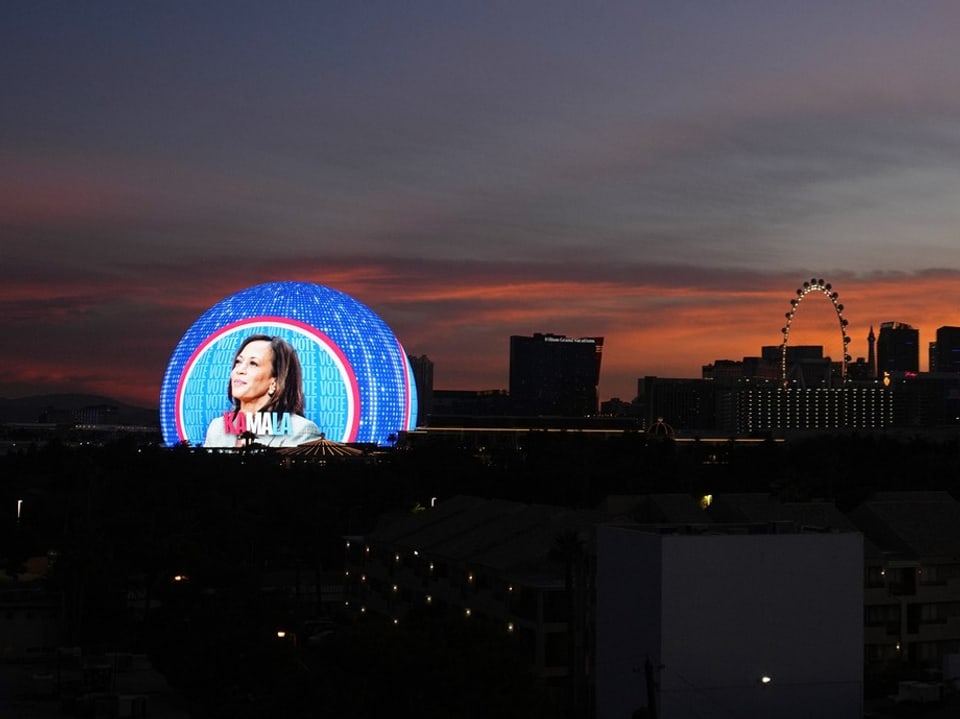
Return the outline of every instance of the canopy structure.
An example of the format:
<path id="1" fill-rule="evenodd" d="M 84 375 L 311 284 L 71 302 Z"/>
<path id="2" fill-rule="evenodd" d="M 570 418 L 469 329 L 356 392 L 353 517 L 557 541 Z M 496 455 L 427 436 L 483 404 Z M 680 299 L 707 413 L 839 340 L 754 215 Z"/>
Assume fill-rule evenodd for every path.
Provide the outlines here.
<path id="1" fill-rule="evenodd" d="M 329 440 L 322 436 L 318 439 L 303 443 L 297 446 L 278 449 L 278 453 L 286 457 L 308 459 L 323 459 L 359 456 L 363 454 L 362 450 L 342 443 Z"/>

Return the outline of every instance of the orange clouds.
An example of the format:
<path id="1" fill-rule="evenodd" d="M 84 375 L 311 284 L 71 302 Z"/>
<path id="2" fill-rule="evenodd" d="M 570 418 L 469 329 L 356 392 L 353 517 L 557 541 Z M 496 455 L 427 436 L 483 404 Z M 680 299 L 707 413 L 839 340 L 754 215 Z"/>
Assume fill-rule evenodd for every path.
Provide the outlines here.
<path id="1" fill-rule="evenodd" d="M 228 261 L 186 267 L 156 265 L 138 276 L 94 275 L 40 279 L 27 276 L 4 286 L 0 294 L 0 332 L 24 339 L 8 360 L 0 394 L 17 395 L 61 391 L 92 391 L 149 406 L 156 404 L 164 367 L 181 336 L 202 312 L 227 295 L 254 284 L 277 279 L 308 279 L 350 294 L 380 315 L 399 337 L 408 353 L 428 355 L 434 362 L 437 389 L 498 389 L 508 387 L 509 335 L 540 332 L 605 337 L 600 395 L 632 399 L 638 378 L 648 375 L 698 378 L 703 364 L 758 355 L 762 346 L 778 344 L 794 290 L 810 275 L 717 274 L 692 267 L 484 264 L 353 259 L 294 263 L 279 262 L 255 268 Z M 960 272 L 932 271 L 918 273 L 828 276 L 845 308 L 852 357 L 867 356 L 866 333 L 885 321 L 904 321 L 921 329 L 921 368 L 927 368 L 926 348 L 940 326 L 959 323 Z M 798 306 L 789 343 L 823 345 L 828 356 L 838 357 L 841 343 L 836 315 L 829 300 L 813 292 Z"/>

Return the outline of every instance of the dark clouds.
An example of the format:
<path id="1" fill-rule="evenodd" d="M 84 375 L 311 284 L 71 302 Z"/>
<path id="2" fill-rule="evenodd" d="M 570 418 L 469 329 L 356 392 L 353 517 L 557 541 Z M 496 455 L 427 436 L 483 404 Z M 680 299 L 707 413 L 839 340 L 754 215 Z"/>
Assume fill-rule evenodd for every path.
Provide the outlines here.
<path id="1" fill-rule="evenodd" d="M 282 278 L 314 281 L 352 294 L 384 317 L 409 351 L 435 359 L 439 387 L 504 387 L 510 334 L 542 331 L 607 336 L 601 393 L 632 397 L 638 375 L 697 375 L 704 362 L 755 354 L 763 344 L 777 344 L 785 304 L 803 278 L 826 277 L 845 295 L 856 347 L 870 326 L 891 318 L 921 326 L 923 342 L 942 324 L 960 324 L 953 292 L 960 261 L 960 156 L 956 5 L 803 2 L 550 4 L 464 3 L 101 3 L 84 7 L 37 1 L 0 10 L 0 247 L 0 331 L 29 343 L 0 384 L 0 393 L 87 388 L 153 403 L 166 360 L 182 333 L 209 305 L 244 287 Z M 815 343 L 828 345 L 829 313 L 813 305 L 805 315 Z"/>

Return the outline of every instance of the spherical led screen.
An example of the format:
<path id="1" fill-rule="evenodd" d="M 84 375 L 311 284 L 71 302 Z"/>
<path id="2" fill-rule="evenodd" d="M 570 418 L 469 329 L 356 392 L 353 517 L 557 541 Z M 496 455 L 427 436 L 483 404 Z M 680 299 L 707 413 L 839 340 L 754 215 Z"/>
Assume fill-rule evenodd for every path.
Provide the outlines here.
<path id="1" fill-rule="evenodd" d="M 384 321 L 369 308 L 344 293 L 312 283 L 278 282 L 247 288 L 215 304 L 188 329 L 172 354 L 161 388 L 161 427 L 166 445 L 238 446 L 247 440 L 272 446 L 290 446 L 322 436 L 332 441 L 388 444 L 399 432 L 416 426 L 417 396 L 411 367 L 404 349 Z"/>

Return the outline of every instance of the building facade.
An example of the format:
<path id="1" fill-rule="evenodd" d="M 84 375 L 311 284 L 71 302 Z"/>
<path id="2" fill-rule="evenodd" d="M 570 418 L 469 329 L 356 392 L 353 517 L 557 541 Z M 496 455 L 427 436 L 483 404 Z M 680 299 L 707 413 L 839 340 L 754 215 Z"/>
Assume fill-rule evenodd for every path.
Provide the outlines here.
<path id="1" fill-rule="evenodd" d="M 896 322 L 885 322 L 880 324 L 880 330 L 877 342 L 877 372 L 880 377 L 885 373 L 902 372 L 919 372 L 919 330 L 906 323 Z"/>
<path id="2" fill-rule="evenodd" d="M 514 413 L 520 416 L 588 416 L 597 414 L 599 405 L 598 389 L 603 343 L 603 337 L 590 337 L 570 338 L 562 335 L 536 333 L 532 336 L 510 336 L 510 370 L 509 391 Z"/>
<path id="3" fill-rule="evenodd" d="M 408 356 L 416 385 L 418 404 L 418 417 L 421 424 L 427 424 L 434 408 L 434 364 L 426 355 L 416 356 Z"/>
<path id="4" fill-rule="evenodd" d="M 857 384 L 849 383 L 843 387 L 785 388 L 776 383 L 745 383 L 721 392 L 720 428 L 724 431 L 740 435 L 788 431 L 867 429 L 883 429 L 894 425 L 894 393 L 878 383 Z"/>
<path id="5" fill-rule="evenodd" d="M 952 326 L 942 326 L 936 330 L 936 340 L 931 346 L 929 360 L 929 372 L 934 373 L 960 373 L 960 327 Z"/>
<path id="6" fill-rule="evenodd" d="M 492 631 L 507 634 L 515 641 L 519 654 L 549 687 L 585 706 L 591 690 L 586 666 L 592 666 L 592 604 L 589 586 L 592 577 L 593 527 L 609 516 L 600 510 L 573 511 L 560 507 L 458 496 L 384 526 L 365 536 L 346 541 L 346 607 L 357 616 L 368 615 L 402 623 L 412 612 L 424 612 L 483 624 Z"/>
<path id="7" fill-rule="evenodd" d="M 863 642 L 862 537 L 857 533 L 742 534 L 717 532 L 664 534 L 633 527 L 606 526 L 598 528 L 596 595 L 596 717 L 600 719 L 648 715 L 662 719 L 747 717 L 777 719 L 803 719 L 814 716 L 860 719 L 863 715 Z"/>
<path id="8" fill-rule="evenodd" d="M 720 385 L 717 381 L 704 379 L 680 379 L 646 376 L 638 381 L 637 403 L 639 407 L 644 427 L 648 429 L 660 421 L 666 422 L 678 432 L 695 432 L 714 429 L 718 426 L 717 417 L 717 392 Z"/>
<path id="9" fill-rule="evenodd" d="M 865 662 L 868 675 L 881 675 L 886 667 L 906 664 L 939 671 L 948 657 L 960 655 L 960 504 L 945 492 L 880 493 L 858 506 L 849 516 L 869 540 L 865 569 Z"/>

